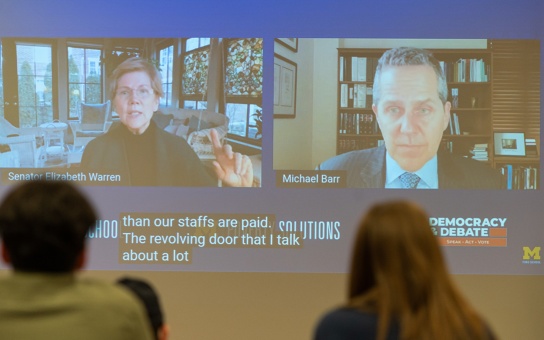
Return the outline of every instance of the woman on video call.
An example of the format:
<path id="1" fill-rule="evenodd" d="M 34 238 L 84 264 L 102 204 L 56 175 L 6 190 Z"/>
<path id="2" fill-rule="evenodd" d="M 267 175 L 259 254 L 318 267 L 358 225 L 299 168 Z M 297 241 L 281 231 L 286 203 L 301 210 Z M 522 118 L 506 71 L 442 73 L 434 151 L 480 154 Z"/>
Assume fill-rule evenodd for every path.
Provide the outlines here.
<path id="1" fill-rule="evenodd" d="M 161 77 L 156 67 L 145 59 L 134 57 L 123 61 L 112 73 L 109 93 L 115 111 L 119 116 L 121 124 L 114 126 L 106 133 L 92 140 L 85 148 L 82 160 L 82 167 L 88 170 L 106 171 L 112 174 L 121 174 L 128 185 L 216 186 L 218 181 L 210 176 L 196 154 L 183 138 L 171 134 L 158 128 L 151 119 L 154 113 L 159 107 L 159 98 L 163 96 Z M 251 162 L 247 156 L 233 152 L 230 145 L 222 146 L 216 131 L 212 128 L 211 137 L 216 159 L 213 164 L 216 175 L 226 186 L 251 186 L 253 181 L 253 171 Z"/>
<path id="2" fill-rule="evenodd" d="M 413 340 L 494 339 L 492 333 L 483 320 L 462 296 L 454 285 L 449 275 L 437 240 L 431 229 L 428 216 L 421 208 L 414 204 L 404 201 L 397 201 L 374 205 L 360 223 L 353 251 L 347 304 L 325 315 L 319 323 L 315 333 L 315 340 L 367 339 L 386 340 L 394 339 Z"/>

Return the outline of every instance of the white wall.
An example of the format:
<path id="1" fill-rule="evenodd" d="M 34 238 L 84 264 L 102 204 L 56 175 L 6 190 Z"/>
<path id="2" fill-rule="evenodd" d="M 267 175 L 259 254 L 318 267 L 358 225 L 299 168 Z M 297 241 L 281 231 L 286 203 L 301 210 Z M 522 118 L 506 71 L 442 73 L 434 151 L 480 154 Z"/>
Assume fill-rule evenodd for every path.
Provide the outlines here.
<path id="1" fill-rule="evenodd" d="M 298 48 L 297 52 L 292 51 L 275 42 L 275 52 L 297 64 L 296 112 L 295 119 L 274 118 L 274 124 L 273 169 L 311 169 L 311 149 L 312 133 L 311 128 L 313 107 L 312 102 L 313 94 L 312 87 L 307 85 L 313 83 L 313 40 L 309 39 L 299 39 Z"/>
<path id="2" fill-rule="evenodd" d="M 297 63 L 297 82 L 296 119 L 274 119 L 274 161 L 273 168 L 286 170 L 313 169 L 316 165 L 316 155 L 326 154 L 331 156 L 335 155 L 336 133 L 336 114 L 337 92 L 336 76 L 337 72 L 337 55 L 338 39 L 299 39 L 297 53 L 291 51 L 276 42 L 275 47 L 275 52 Z"/>
<path id="3" fill-rule="evenodd" d="M 313 134 L 312 143 L 312 164 L 308 169 L 313 169 L 324 160 L 336 155 L 337 108 L 338 96 L 338 54 L 337 49 L 339 45 L 339 39 L 314 39 L 314 81 L 313 85 L 314 95 L 313 103 L 314 107 Z"/>

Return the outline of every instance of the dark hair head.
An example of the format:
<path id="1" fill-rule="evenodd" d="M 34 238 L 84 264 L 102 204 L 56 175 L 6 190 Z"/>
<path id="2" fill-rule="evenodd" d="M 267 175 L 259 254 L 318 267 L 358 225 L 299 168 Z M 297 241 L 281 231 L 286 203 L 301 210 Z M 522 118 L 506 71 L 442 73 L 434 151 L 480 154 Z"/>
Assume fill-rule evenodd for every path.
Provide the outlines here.
<path id="1" fill-rule="evenodd" d="M 164 325 L 164 319 L 158 295 L 150 284 L 143 280 L 139 279 L 124 277 L 126 278 L 119 279 L 117 282 L 132 291 L 144 304 L 146 308 L 148 316 L 152 326 L 154 335 L 157 338 L 160 327 Z"/>
<path id="2" fill-rule="evenodd" d="M 448 274 L 438 242 L 430 227 L 428 215 L 418 206 L 407 201 L 393 201 L 374 205 L 367 213 L 361 222 L 355 241 L 352 261 L 350 290 L 349 294 L 350 298 L 366 293 L 371 289 L 378 289 L 389 293 L 402 295 L 402 299 L 413 299 L 420 302 L 421 296 L 417 296 L 419 291 L 424 294 L 429 285 L 438 278 Z"/>
<path id="3" fill-rule="evenodd" d="M 94 210 L 89 202 L 73 185 L 66 182 L 41 180 L 25 182 L 11 190 L 0 205 L 0 235 L 15 270 L 34 272 L 69 272 L 75 269 L 76 262 L 84 247 L 86 234 L 95 223 L 97 218 Z"/>
<path id="4" fill-rule="evenodd" d="M 149 76 L 151 82 L 151 86 L 153 90 L 158 97 L 162 97 L 164 95 L 162 85 L 161 75 L 158 69 L 152 63 L 145 59 L 138 57 L 132 57 L 124 61 L 116 67 L 111 76 L 109 91 L 110 97 L 113 100 L 116 94 L 118 80 L 124 75 L 128 73 L 143 71 Z"/>
<path id="5" fill-rule="evenodd" d="M 381 74 L 384 68 L 391 66 L 430 66 L 434 71 L 437 77 L 438 85 L 438 95 L 443 104 L 447 103 L 448 94 L 447 81 L 439 62 L 429 51 L 423 49 L 410 47 L 400 47 L 388 50 L 379 59 L 374 79 L 373 90 L 373 104 L 378 105 L 380 97 Z"/>
<path id="6" fill-rule="evenodd" d="M 378 313 L 378 339 L 385 339 L 392 319 L 397 320 L 401 328 L 401 339 L 487 339 L 482 320 L 456 289 L 449 275 L 438 241 L 431 228 L 428 216 L 420 206 L 406 201 L 392 201 L 374 205 L 361 221 L 354 245 L 348 298 L 350 306 Z"/>

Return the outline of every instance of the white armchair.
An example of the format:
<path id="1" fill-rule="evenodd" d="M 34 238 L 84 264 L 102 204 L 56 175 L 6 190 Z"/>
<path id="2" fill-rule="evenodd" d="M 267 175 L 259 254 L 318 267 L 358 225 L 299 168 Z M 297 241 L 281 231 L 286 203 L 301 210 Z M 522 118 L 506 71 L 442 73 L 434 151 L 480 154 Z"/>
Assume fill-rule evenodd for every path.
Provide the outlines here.
<path id="1" fill-rule="evenodd" d="M 0 167 L 16 167 L 35 168 L 37 164 L 37 148 L 36 137 L 43 136 L 43 131 L 39 128 L 18 128 L 14 126 L 8 121 L 2 117 L 0 117 Z"/>
<path id="2" fill-rule="evenodd" d="M 111 103 L 109 100 L 105 103 L 101 104 L 90 104 L 80 103 L 79 120 L 77 121 L 70 121 L 70 125 L 73 135 L 74 143 L 73 141 L 74 149 L 80 148 L 84 148 L 88 142 L 108 131 L 112 123 Z"/>

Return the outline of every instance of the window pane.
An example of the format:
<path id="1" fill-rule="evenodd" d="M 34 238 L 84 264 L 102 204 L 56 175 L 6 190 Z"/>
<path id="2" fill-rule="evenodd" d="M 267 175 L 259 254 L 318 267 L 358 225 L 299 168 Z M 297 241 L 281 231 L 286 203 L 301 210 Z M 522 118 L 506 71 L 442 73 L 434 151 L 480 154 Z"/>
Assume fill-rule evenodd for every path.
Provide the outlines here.
<path id="1" fill-rule="evenodd" d="M 205 46 L 210 45 L 210 38 L 188 38 L 186 42 L 186 47 L 185 51 L 188 52 L 198 48 L 201 47 Z"/>
<path id="2" fill-rule="evenodd" d="M 248 105 L 246 104 L 237 104 L 227 103 L 226 114 L 229 119 L 229 133 L 244 137 L 248 136 L 246 135 L 247 127 Z"/>
<path id="3" fill-rule="evenodd" d="M 254 139 L 262 139 L 262 108 L 256 105 L 251 104 L 253 105 L 249 105 L 250 114 L 249 119 L 249 126 L 248 137 Z"/>
<path id="4" fill-rule="evenodd" d="M 40 125 L 41 123 L 53 121 L 51 102 L 47 89 L 51 90 L 51 67 L 52 59 L 51 46 L 17 44 L 16 49 L 17 57 L 18 79 L 19 113 L 20 127 L 31 127 Z"/>
<path id="5" fill-rule="evenodd" d="M 160 105 L 163 106 L 170 106 L 172 102 L 172 84 L 163 84 L 162 88 L 163 90 L 164 95 L 161 99 L 160 97 Z"/>
<path id="6" fill-rule="evenodd" d="M 188 38 L 186 42 L 186 51 L 190 51 L 195 49 L 199 47 L 199 38 Z"/>
<path id="7" fill-rule="evenodd" d="M 90 84 L 88 83 L 85 88 L 86 97 L 85 99 L 85 103 L 94 104 L 102 103 L 101 102 L 101 91 L 100 84 Z"/>
<path id="8" fill-rule="evenodd" d="M 99 103 L 103 102 L 102 87 L 102 73 L 100 65 L 101 49 L 73 47 L 68 46 L 68 87 L 70 101 L 69 106 L 69 117 L 72 118 L 78 117 L 79 102 L 94 103 Z"/>
<path id="9" fill-rule="evenodd" d="M 172 45 L 165 48 L 161 49 L 159 54 L 161 78 L 162 78 L 162 88 L 165 96 L 160 99 L 160 104 L 164 106 L 170 106 L 172 101 L 172 88 L 173 66 L 173 47 Z"/>
<path id="10" fill-rule="evenodd" d="M 227 95 L 250 97 L 262 97 L 263 55 L 263 44 L 262 39 L 252 38 L 250 39 L 241 39 L 229 41 L 227 48 L 227 58 L 226 75 L 225 90 Z"/>
<path id="11" fill-rule="evenodd" d="M 192 95 L 199 94 L 203 96 L 206 92 L 207 87 L 208 67 L 208 57 L 209 51 L 207 50 L 186 54 L 184 60 L 184 71 L 182 77 L 182 91 L 184 95 Z"/>
<path id="12" fill-rule="evenodd" d="M 184 101 L 184 105 L 183 108 L 190 109 L 196 109 L 196 101 Z"/>
<path id="13" fill-rule="evenodd" d="M 207 109 L 207 102 L 205 101 L 189 101 L 185 100 L 183 104 L 185 109 L 203 110 Z"/>

